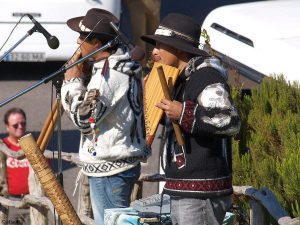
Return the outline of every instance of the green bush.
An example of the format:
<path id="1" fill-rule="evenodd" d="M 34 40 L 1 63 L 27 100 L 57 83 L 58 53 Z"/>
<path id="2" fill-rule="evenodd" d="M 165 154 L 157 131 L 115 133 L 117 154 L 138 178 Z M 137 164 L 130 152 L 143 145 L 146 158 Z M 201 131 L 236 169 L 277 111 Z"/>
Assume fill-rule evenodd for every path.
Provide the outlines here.
<path id="1" fill-rule="evenodd" d="M 242 98 L 238 89 L 233 89 L 233 98 L 239 110 L 242 122 L 241 132 L 237 136 L 233 143 L 233 181 L 234 185 L 249 185 L 256 188 L 267 187 L 274 193 L 284 208 L 294 217 L 300 217 L 300 114 L 300 88 L 297 83 L 291 84 L 286 81 L 281 75 L 273 78 L 264 79 L 262 83 L 256 88 L 251 91 L 251 96 L 245 96 Z"/>

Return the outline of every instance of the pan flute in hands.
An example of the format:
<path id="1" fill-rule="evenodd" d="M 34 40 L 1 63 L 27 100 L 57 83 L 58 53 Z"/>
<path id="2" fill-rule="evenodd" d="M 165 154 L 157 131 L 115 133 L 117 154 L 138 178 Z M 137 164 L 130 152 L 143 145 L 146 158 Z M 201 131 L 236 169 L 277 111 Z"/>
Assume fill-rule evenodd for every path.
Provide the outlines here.
<path id="1" fill-rule="evenodd" d="M 177 68 L 163 64 L 155 62 L 153 67 L 150 73 L 146 79 L 145 79 L 143 96 L 144 100 L 145 128 L 146 126 L 146 140 L 147 146 L 151 146 L 154 139 L 157 128 L 163 114 L 163 110 L 160 109 L 155 106 L 156 103 L 161 101 L 162 98 L 166 98 L 163 91 L 158 74 L 157 68 L 162 67 L 167 82 L 169 87 L 173 87 L 179 75 L 179 71 Z"/>

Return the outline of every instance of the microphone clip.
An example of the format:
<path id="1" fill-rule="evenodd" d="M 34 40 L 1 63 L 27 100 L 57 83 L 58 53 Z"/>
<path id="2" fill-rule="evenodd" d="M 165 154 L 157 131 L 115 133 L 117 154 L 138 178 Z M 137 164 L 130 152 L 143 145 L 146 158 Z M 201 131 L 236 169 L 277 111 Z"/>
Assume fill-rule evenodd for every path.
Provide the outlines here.
<path id="1" fill-rule="evenodd" d="M 117 39 L 120 44 L 123 44 L 127 46 L 130 51 L 131 57 L 134 61 L 138 61 L 143 60 L 145 56 L 145 52 L 141 47 L 137 46 L 133 46 L 129 40 L 120 30 L 114 22 L 110 22 L 110 25 L 116 33 L 117 35 L 116 39 Z"/>

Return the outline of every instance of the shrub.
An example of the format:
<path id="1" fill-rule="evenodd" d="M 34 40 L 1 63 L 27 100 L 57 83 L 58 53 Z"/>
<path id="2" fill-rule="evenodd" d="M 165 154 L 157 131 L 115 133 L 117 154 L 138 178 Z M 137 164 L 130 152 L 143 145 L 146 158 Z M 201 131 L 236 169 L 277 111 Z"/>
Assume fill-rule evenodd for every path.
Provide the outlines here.
<path id="1" fill-rule="evenodd" d="M 272 78 L 265 78 L 259 86 L 251 91 L 251 96 L 245 96 L 241 99 L 240 90 L 233 88 L 233 98 L 239 110 L 242 122 L 241 130 L 239 134 L 233 142 L 233 179 L 234 185 L 250 185 L 256 188 L 267 187 L 274 193 L 284 208 L 294 217 L 300 217 L 300 111 L 300 89 L 297 83 L 290 84 L 281 76 L 275 76 Z"/>

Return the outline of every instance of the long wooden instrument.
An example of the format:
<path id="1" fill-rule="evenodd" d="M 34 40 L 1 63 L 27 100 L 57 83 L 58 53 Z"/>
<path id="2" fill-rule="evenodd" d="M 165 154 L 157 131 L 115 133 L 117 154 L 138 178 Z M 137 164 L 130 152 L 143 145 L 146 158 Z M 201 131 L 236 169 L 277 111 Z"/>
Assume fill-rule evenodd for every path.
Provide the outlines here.
<path id="1" fill-rule="evenodd" d="M 34 139 L 31 134 L 26 135 L 22 137 L 19 141 L 20 145 L 24 152 L 44 190 L 46 195 L 50 199 L 58 213 L 60 218 L 64 225 L 80 225 L 81 222 L 76 212 L 63 189 L 63 188 L 57 179 L 53 170 L 49 166 L 49 164 L 43 153 L 47 145 L 55 127 L 57 123 L 57 103 L 55 102 L 45 122 L 37 141 L 36 143 Z M 62 115 L 63 109 L 60 102 L 60 111 Z"/>
<path id="2" fill-rule="evenodd" d="M 49 142 L 51 136 L 54 130 L 57 123 L 58 116 L 57 111 L 57 104 L 56 100 L 53 104 L 52 108 L 46 120 L 38 138 L 37 143 L 37 144 L 43 153 Z M 61 102 L 60 104 L 60 108 L 61 116 L 63 113 L 63 108 Z"/>
<path id="3" fill-rule="evenodd" d="M 19 141 L 20 145 L 24 152 L 33 169 L 39 180 L 48 198 L 50 199 L 58 213 L 64 225 L 80 225 L 82 224 L 72 205 L 64 191 L 61 185 L 57 179 L 54 172 L 49 166 L 47 159 L 45 158 L 31 134 L 24 135 Z"/>

